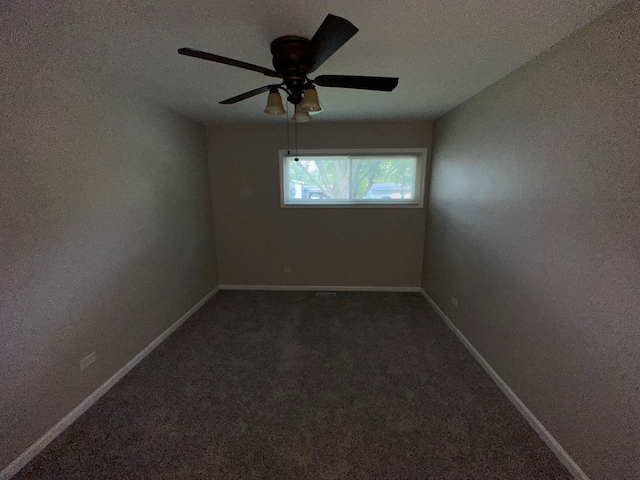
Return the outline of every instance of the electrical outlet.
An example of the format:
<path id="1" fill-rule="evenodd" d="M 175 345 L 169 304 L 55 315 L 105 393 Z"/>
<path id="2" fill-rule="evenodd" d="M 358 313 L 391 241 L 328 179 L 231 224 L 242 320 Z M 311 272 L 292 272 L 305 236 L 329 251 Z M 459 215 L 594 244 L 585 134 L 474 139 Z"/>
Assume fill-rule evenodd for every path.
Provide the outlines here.
<path id="1" fill-rule="evenodd" d="M 284 267 L 284 273 L 292 273 L 292 268 L 290 267 Z"/>
<path id="2" fill-rule="evenodd" d="M 458 300 L 456 298 L 452 296 L 451 298 L 451 302 L 456 308 L 458 305 Z"/>
<path id="3" fill-rule="evenodd" d="M 91 352 L 91 353 L 82 359 L 80 361 L 80 370 L 84 370 L 85 369 L 93 363 L 96 359 L 96 354 L 95 352 Z"/>

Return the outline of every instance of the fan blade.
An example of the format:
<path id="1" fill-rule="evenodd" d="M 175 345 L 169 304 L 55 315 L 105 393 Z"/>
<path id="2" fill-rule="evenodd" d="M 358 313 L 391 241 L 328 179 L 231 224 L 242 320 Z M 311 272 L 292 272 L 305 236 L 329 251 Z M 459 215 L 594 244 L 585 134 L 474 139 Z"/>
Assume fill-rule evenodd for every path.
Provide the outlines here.
<path id="1" fill-rule="evenodd" d="M 320 86 L 359 89 L 381 91 L 391 92 L 398 84 L 399 79 L 390 77 L 355 76 L 341 75 L 323 75 L 315 78 L 314 83 Z"/>
<path id="2" fill-rule="evenodd" d="M 310 41 L 299 59 L 300 66 L 308 72 L 314 71 L 349 40 L 354 35 L 358 32 L 357 28 L 347 20 L 343 18 L 329 14 L 325 19 Z"/>
<path id="3" fill-rule="evenodd" d="M 267 85 L 269 86 L 264 86 L 244 93 L 228 99 L 218 103 L 222 104 L 233 104 L 246 99 L 270 90 L 272 88 L 278 86 L 271 85 Z"/>
<path id="4" fill-rule="evenodd" d="M 267 76 L 281 78 L 280 74 L 272 70 L 248 63 L 225 57 L 197 50 L 189 48 L 180 48 L 178 51 L 179 54 L 193 57 L 229 65 L 254 71 L 261 73 Z"/>

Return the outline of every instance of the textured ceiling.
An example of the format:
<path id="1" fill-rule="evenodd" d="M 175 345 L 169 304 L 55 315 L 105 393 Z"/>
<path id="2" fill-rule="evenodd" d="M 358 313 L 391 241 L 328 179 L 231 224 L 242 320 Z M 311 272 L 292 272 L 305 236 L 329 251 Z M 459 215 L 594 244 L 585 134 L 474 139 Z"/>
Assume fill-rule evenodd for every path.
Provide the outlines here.
<path id="1" fill-rule="evenodd" d="M 311 37 L 328 12 L 345 17 L 361 30 L 314 74 L 334 74 L 399 76 L 400 84 L 393 93 L 323 88 L 318 90 L 325 111 L 313 121 L 401 120 L 433 119 L 485 88 L 612 7 L 618 0 L 398 0 L 394 1 L 232 0 L 175 2 L 151 0 L 20 2 L 8 0 L 0 4 L 3 69 L 20 68 L 20 62 L 39 62 L 43 68 L 62 68 L 74 75 L 98 80 L 103 89 L 145 97 L 204 123 L 278 122 L 282 118 L 263 115 L 266 94 L 232 105 L 218 105 L 218 101 L 272 82 L 258 73 L 177 55 L 178 47 L 190 47 L 272 68 L 269 43 L 276 37 L 289 34 Z"/>

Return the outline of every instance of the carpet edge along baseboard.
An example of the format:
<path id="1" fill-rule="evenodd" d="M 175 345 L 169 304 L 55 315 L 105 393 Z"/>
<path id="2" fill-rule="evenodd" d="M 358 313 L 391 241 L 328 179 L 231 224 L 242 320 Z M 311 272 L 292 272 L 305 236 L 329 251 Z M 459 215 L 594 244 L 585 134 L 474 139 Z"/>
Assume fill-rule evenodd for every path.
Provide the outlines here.
<path id="1" fill-rule="evenodd" d="M 100 386 L 21 454 L 4 468 L 0 473 L 0 480 L 8 480 L 17 473 L 49 444 L 93 405 L 110 389 L 160 344 L 167 338 L 215 294 L 220 290 L 219 285 L 206 295 L 182 316 Z"/>
<path id="2" fill-rule="evenodd" d="M 443 321 L 483 368 L 500 389 L 526 420 L 534 430 L 551 450 L 570 473 L 578 480 L 589 480 L 589 478 L 560 444 L 502 378 L 464 335 L 439 307 L 431 297 L 421 287 L 420 292 L 433 308 Z"/>

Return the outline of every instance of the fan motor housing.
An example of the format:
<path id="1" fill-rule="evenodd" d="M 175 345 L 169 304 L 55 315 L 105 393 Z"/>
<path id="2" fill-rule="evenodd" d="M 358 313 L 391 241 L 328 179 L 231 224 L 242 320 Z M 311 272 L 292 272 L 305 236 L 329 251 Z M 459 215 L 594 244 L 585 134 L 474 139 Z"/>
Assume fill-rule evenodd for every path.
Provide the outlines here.
<path id="1" fill-rule="evenodd" d="M 309 40 L 305 38 L 291 35 L 276 38 L 270 45 L 270 50 L 273 56 L 273 65 L 276 71 L 283 74 L 290 69 L 298 67 L 298 62 L 309 42 Z"/>
<path id="2" fill-rule="evenodd" d="M 302 94 L 305 84 L 307 83 L 306 74 L 301 68 L 299 64 L 299 59 L 310 41 L 306 38 L 295 36 L 284 36 L 275 39 L 271 44 L 270 49 L 273 56 L 273 64 L 276 71 L 283 75 L 284 82 L 290 93 L 287 99 L 296 106 L 302 99 Z"/>

